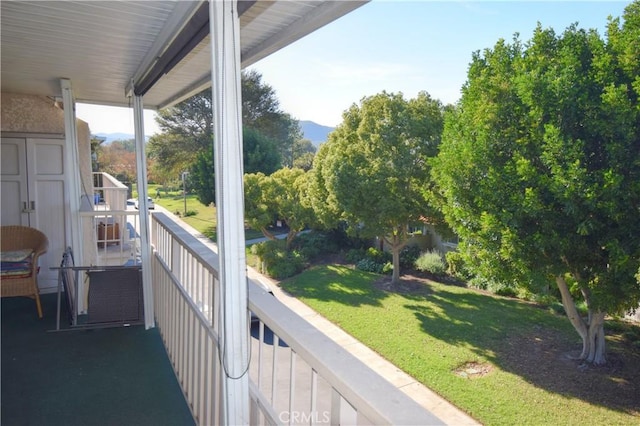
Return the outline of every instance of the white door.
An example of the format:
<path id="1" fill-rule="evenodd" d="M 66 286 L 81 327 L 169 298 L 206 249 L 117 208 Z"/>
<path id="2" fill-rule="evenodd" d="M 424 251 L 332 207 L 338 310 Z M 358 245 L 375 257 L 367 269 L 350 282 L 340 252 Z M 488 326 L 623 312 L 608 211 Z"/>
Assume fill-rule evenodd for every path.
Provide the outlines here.
<path id="1" fill-rule="evenodd" d="M 48 252 L 40 258 L 39 287 L 43 290 L 53 291 L 57 285 L 57 272 L 49 270 L 51 266 L 58 266 L 67 243 L 65 194 L 64 139 L 16 138 L 3 138 L 1 142 L 2 166 L 1 172 L 2 184 L 2 208 L 1 221 L 2 225 L 22 225 L 34 227 L 44 232 L 50 242 Z"/>
<path id="2" fill-rule="evenodd" d="M 29 199 L 27 181 L 26 142 L 24 138 L 3 138 L 0 145 L 1 153 L 1 210 L 0 221 L 2 225 L 20 225 L 29 226 L 29 215 L 24 212 L 29 208 L 27 203 Z"/>

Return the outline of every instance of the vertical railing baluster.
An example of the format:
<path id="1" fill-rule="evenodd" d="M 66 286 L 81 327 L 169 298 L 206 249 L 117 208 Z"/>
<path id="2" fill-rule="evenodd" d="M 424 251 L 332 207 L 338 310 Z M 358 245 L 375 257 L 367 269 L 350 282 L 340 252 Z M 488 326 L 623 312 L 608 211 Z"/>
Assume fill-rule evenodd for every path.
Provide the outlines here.
<path id="1" fill-rule="evenodd" d="M 278 354 L 277 348 L 279 344 L 279 338 L 276 334 L 272 332 L 273 361 L 272 366 L 272 382 L 271 403 L 273 407 L 275 407 L 276 399 L 277 372 L 278 368 L 277 359 L 278 359 L 277 352 Z"/>
<path id="2" fill-rule="evenodd" d="M 312 426 L 316 424 L 318 419 L 317 406 L 317 379 L 318 373 L 311 367 L 311 372 L 310 395 L 310 416 L 309 421 Z"/>
<path id="3" fill-rule="evenodd" d="M 295 379 L 296 357 L 296 353 L 290 348 L 290 356 L 289 389 L 289 424 L 292 425 L 292 419 L 294 416 L 295 390 Z"/>
<path id="4" fill-rule="evenodd" d="M 258 327 L 259 327 L 258 346 L 258 366 L 257 371 L 258 369 L 257 387 L 260 392 L 262 391 L 262 385 L 261 387 L 262 379 L 262 372 L 263 356 L 264 334 L 264 324 L 262 320 L 259 320 Z"/>
<path id="5" fill-rule="evenodd" d="M 340 395 L 335 388 L 331 387 L 331 425 L 341 425 L 341 399 L 342 399 Z"/>

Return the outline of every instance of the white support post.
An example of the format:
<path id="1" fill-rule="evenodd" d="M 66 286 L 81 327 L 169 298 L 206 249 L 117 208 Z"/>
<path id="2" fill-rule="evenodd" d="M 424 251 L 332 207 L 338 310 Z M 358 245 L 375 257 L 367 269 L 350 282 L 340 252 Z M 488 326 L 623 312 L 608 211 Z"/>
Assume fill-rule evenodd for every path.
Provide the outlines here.
<path id="1" fill-rule="evenodd" d="M 144 307 L 145 327 L 148 329 L 155 327 L 151 262 L 151 251 L 149 217 L 148 200 L 147 177 L 145 146 L 143 109 L 143 101 L 141 96 L 134 96 L 133 101 L 136 157 L 138 201 L 139 209 L 139 228 L 141 252 L 143 291 Z"/>
<path id="2" fill-rule="evenodd" d="M 221 336 L 219 349 L 225 376 L 223 382 L 223 404 L 224 424 L 249 425 L 248 335 L 247 284 L 244 227 L 241 91 L 240 86 L 241 77 L 239 20 L 236 1 L 209 1 L 210 28 L 212 52 L 212 99 L 214 122 L 214 139 L 217 221 L 217 234 L 219 254 L 219 274 L 221 289 Z"/>
<path id="3" fill-rule="evenodd" d="M 65 180 L 67 188 L 65 201 L 69 206 L 69 211 L 67 217 L 67 244 L 72 247 L 76 263 L 80 265 L 84 265 L 84 251 L 82 233 L 82 220 L 80 216 L 81 194 L 80 184 L 81 180 L 80 174 L 77 133 L 75 109 L 75 101 L 70 79 L 60 79 L 64 112 L 65 140 Z M 84 298 L 79 298 L 77 307 L 78 313 L 85 311 Z M 84 295 L 84 289 L 81 281 L 79 291 Z"/>

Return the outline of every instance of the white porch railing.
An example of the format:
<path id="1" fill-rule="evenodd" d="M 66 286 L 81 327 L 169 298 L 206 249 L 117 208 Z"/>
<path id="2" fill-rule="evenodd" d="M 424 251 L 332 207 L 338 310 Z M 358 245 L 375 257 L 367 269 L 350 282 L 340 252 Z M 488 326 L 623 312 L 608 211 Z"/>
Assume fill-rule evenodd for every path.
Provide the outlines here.
<path id="1" fill-rule="evenodd" d="M 107 173 L 99 172 L 93 174 L 94 190 L 93 195 L 90 199 L 91 208 L 80 212 L 84 238 L 82 250 L 85 256 L 84 263 L 88 265 L 105 266 L 122 265 L 128 263 L 140 263 L 139 212 L 127 204 L 128 187 Z"/>
<path id="2" fill-rule="evenodd" d="M 98 199 L 94 198 L 94 205 L 100 205 L 107 206 L 107 209 L 114 210 L 126 210 L 126 204 L 128 191 L 128 187 L 109 174 L 104 172 L 93 172 L 94 188 L 94 197 L 99 197 Z"/>
<path id="3" fill-rule="evenodd" d="M 102 266 L 123 265 L 129 263 L 140 263 L 140 255 L 139 212 L 135 210 L 104 210 L 100 209 L 80 213 L 84 235 L 84 252 L 86 257 L 85 262 L 89 265 Z"/>
<path id="4" fill-rule="evenodd" d="M 250 408 L 251 424 L 404 424 L 430 425 L 443 423 L 361 362 L 258 286 L 249 282 L 249 307 L 258 319 L 251 325 L 250 388 Z M 218 324 L 220 286 L 217 273 L 218 255 L 164 214 L 155 212 L 152 216 L 151 237 L 155 250 L 152 260 L 156 321 L 177 377 L 196 421 L 201 425 L 222 424 L 222 381 L 224 370 L 220 364 Z"/>

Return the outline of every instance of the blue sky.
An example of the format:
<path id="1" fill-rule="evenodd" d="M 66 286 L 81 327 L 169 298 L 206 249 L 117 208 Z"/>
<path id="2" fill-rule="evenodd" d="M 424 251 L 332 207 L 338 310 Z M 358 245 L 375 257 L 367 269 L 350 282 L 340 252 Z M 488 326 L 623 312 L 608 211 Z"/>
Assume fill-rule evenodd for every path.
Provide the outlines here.
<path id="1" fill-rule="evenodd" d="M 529 40 L 538 22 L 560 33 L 571 24 L 577 22 L 580 28 L 595 28 L 604 36 L 608 16 L 620 17 L 628 1 L 430 1 L 375 0 L 251 66 L 262 74 L 264 82 L 272 86 L 283 110 L 299 120 L 310 120 L 328 126 L 339 125 L 343 111 L 363 98 L 383 91 L 400 92 L 410 99 L 420 91 L 426 91 L 446 104 L 458 101 L 472 52 L 493 47 L 500 37 L 510 41 L 517 32 L 522 41 Z M 116 109 L 78 105 L 78 117 L 88 122 L 93 133 L 133 132 L 132 113 L 123 109 L 119 118 L 114 116 Z M 146 134 L 152 134 L 158 131 L 149 112 L 145 118 Z"/>

